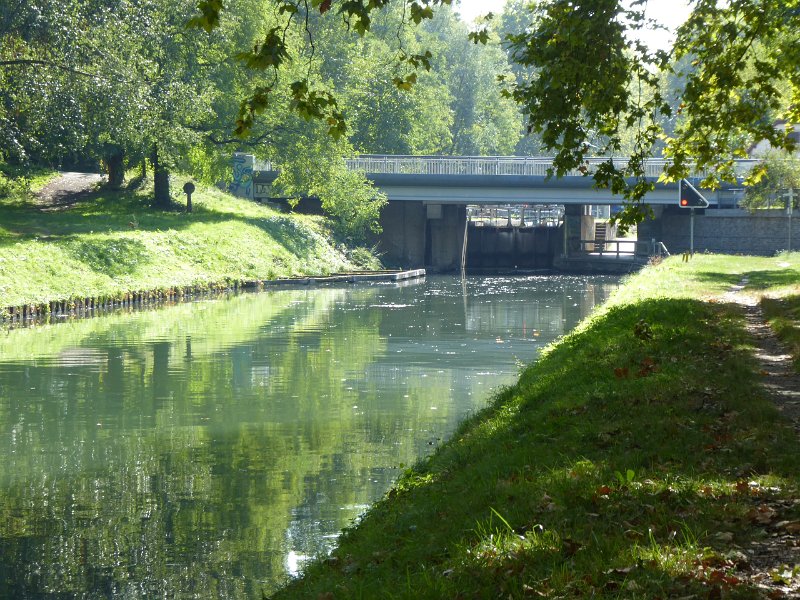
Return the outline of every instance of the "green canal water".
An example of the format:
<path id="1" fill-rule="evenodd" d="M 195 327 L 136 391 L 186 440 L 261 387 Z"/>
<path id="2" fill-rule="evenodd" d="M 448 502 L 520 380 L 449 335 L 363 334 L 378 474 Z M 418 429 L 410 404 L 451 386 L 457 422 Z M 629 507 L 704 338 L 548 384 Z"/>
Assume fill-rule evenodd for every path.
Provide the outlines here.
<path id="1" fill-rule="evenodd" d="M 385 493 L 402 468 L 433 451 L 465 417 L 486 405 L 493 388 L 514 381 L 521 364 L 533 361 L 542 347 L 569 330 L 616 287 L 616 279 L 599 277 L 442 278 L 409 285 L 285 290 L 189 303 L 161 309 L 0 332 L 0 598 L 259 598 L 299 571 L 305 559 L 330 551 L 340 531 Z"/>

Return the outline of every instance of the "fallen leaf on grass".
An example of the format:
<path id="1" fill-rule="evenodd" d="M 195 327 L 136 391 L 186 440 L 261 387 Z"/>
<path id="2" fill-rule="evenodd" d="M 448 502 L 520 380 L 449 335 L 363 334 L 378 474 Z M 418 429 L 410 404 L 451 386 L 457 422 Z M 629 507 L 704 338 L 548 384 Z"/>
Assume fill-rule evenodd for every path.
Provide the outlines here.
<path id="1" fill-rule="evenodd" d="M 595 492 L 595 495 L 599 497 L 605 496 L 609 496 L 612 493 L 613 489 L 606 485 L 602 485 L 597 488 Z"/>
<path id="2" fill-rule="evenodd" d="M 789 533 L 795 534 L 800 532 L 800 521 L 792 521 L 794 522 L 789 522 L 778 524 Z"/>
<path id="3" fill-rule="evenodd" d="M 778 514 L 776 510 L 767 505 L 763 505 L 752 509 L 746 515 L 749 520 L 761 524 L 768 524 L 772 522 Z"/>
<path id="4" fill-rule="evenodd" d="M 719 570 L 714 570 L 709 575 L 709 579 L 713 582 L 723 583 L 727 585 L 732 586 L 738 585 L 742 582 L 738 577 L 728 574 L 723 571 Z"/>
<path id="5" fill-rule="evenodd" d="M 627 590 L 632 592 L 636 592 L 642 589 L 641 586 L 634 581 L 629 581 L 626 585 L 625 587 Z"/>
<path id="6" fill-rule="evenodd" d="M 614 369 L 614 373 L 616 378 L 621 379 L 628 378 L 629 376 L 629 371 L 628 367 L 624 367 L 620 368 L 616 368 Z"/>

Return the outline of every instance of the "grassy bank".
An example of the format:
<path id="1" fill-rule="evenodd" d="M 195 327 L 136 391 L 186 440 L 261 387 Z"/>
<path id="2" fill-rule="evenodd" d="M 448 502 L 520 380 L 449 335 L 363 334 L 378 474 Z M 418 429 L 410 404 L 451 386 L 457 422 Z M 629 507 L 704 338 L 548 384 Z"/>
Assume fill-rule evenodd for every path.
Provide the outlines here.
<path id="1" fill-rule="evenodd" d="M 770 325 L 792 354 L 794 361 L 795 370 L 800 374 L 800 295 L 790 294 L 776 296 L 762 299 L 762 306 L 766 317 Z"/>
<path id="2" fill-rule="evenodd" d="M 522 373 L 518 384 L 499 393 L 491 407 L 465 424 L 435 455 L 403 475 L 393 490 L 354 527 L 344 533 L 335 555 L 308 567 L 306 577 L 290 583 L 276 598 L 589 598 L 776 598 L 800 582 L 796 547 L 800 525 L 800 447 L 796 434 L 762 392 L 740 308 L 717 301 L 716 297 L 746 276 L 754 293 L 799 291 L 800 254 L 769 259 L 699 255 L 688 265 L 675 258 L 633 277 L 595 316 L 549 350 L 539 362 Z M 767 540 L 779 540 L 777 554 Z"/>
<path id="3" fill-rule="evenodd" d="M 333 242 L 320 218 L 282 214 L 264 206 L 236 198 L 215 189 L 199 187 L 193 197 L 194 213 L 154 211 L 150 206 L 149 190 L 115 192 L 103 190 L 94 193 L 67 209 L 43 211 L 30 200 L 0 199 L 0 307 L 38 304 L 59 300 L 122 296 L 133 291 L 216 285 L 244 279 L 270 279 L 298 275 L 320 275 L 356 268 L 352 254 Z M 365 261 L 361 266 L 376 267 L 364 251 L 356 254 Z"/>

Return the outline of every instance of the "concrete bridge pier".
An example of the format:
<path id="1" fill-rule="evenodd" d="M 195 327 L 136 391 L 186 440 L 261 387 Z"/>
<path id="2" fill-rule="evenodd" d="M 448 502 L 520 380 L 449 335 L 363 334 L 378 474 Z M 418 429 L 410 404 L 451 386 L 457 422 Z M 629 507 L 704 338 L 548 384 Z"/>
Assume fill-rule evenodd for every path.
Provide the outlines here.
<path id="1" fill-rule="evenodd" d="M 394 202 L 390 201 L 382 212 L 380 222 L 384 232 L 379 237 L 379 250 L 384 253 L 387 263 L 408 268 L 427 268 L 434 271 L 451 271 L 460 269 L 466 222 L 466 205 L 448 204 L 428 204 L 423 202 L 409 201 Z"/>
<path id="2" fill-rule="evenodd" d="M 661 241 L 663 238 L 663 220 L 664 206 L 651 206 L 654 214 L 654 219 L 646 219 L 637 225 L 637 240 L 644 241 L 648 242 L 652 240 Z"/>
<path id="3" fill-rule="evenodd" d="M 564 240 L 563 257 L 568 257 L 572 254 L 581 252 L 581 240 L 588 240 L 594 238 L 594 219 L 591 214 L 589 205 L 571 204 L 565 205 L 564 222 L 564 230 L 565 228 Z"/>

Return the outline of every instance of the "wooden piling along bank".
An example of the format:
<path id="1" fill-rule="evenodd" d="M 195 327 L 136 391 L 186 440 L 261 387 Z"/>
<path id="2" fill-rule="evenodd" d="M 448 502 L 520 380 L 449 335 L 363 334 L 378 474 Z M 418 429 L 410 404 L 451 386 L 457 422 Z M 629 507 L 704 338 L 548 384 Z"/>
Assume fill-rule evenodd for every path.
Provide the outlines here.
<path id="1" fill-rule="evenodd" d="M 49 323 L 57 319 L 72 318 L 85 318 L 100 314 L 117 310 L 130 310 L 153 307 L 188 301 L 204 297 L 214 297 L 242 291 L 258 291 L 276 287 L 320 285 L 340 283 L 383 282 L 394 282 L 411 280 L 425 277 L 426 273 L 424 269 L 407 271 L 377 271 L 344 273 L 327 276 L 288 278 L 272 280 L 243 280 L 229 281 L 218 284 L 204 284 L 143 291 L 133 291 L 112 295 L 93 297 L 76 297 L 44 303 L 7 307 L 0 311 L 0 323 L 8 325 L 35 323 Z"/>

